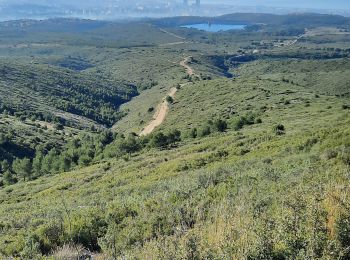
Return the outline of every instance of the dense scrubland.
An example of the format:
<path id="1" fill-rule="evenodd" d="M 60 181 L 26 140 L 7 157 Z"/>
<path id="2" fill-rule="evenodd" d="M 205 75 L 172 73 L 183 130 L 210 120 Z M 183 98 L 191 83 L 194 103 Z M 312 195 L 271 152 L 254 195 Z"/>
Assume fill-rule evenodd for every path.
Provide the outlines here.
<path id="1" fill-rule="evenodd" d="M 20 259 L 67 259 L 93 255 L 98 259 L 350 259 L 350 182 L 350 102 L 349 19 L 337 16 L 305 15 L 280 16 L 236 14 L 217 18 L 221 22 L 244 22 L 250 25 L 246 30 L 225 32 L 215 34 L 181 28 L 177 26 L 208 19 L 194 17 L 165 19 L 125 23 L 61 20 L 8 22 L 0 24 L 0 162 L 0 258 L 13 257 Z M 164 100 L 168 103 L 169 109 L 164 122 L 148 136 L 137 136 L 153 117 L 159 103 Z M 185 59 L 194 72 L 191 77 L 179 63 Z M 178 90 L 173 98 L 165 96 L 174 86 Z"/>

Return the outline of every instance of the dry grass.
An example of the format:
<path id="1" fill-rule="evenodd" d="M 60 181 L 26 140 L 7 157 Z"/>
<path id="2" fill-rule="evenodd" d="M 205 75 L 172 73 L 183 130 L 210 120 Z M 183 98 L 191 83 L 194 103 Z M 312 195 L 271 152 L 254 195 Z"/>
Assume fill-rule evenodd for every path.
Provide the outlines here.
<path id="1" fill-rule="evenodd" d="M 67 244 L 60 247 L 58 248 L 54 251 L 52 255 L 53 259 L 58 260 L 71 260 L 82 259 L 79 257 L 86 255 L 90 255 L 90 252 L 85 249 L 84 248 L 84 247 L 80 245 L 75 245 Z"/>

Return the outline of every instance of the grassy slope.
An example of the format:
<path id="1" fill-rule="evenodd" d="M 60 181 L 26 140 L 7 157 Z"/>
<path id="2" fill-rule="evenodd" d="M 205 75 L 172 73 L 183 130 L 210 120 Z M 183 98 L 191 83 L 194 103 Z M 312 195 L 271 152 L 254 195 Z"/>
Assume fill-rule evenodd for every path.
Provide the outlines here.
<path id="1" fill-rule="evenodd" d="M 106 231 L 104 223 L 110 224 L 108 234 L 118 234 L 119 241 L 114 241 L 119 253 L 140 258 L 177 259 L 194 258 L 262 258 L 284 256 L 292 258 L 313 257 L 315 253 L 330 258 L 341 251 L 337 235 L 340 215 L 348 205 L 349 183 L 349 111 L 341 107 L 349 102 L 347 97 L 334 96 L 347 90 L 347 61 L 324 61 L 320 67 L 313 61 L 271 62 L 262 61 L 244 65 L 239 71 L 241 77 L 237 79 L 216 79 L 187 85 L 179 90 L 166 120 L 161 128 L 164 132 L 178 127 L 185 135 L 189 129 L 203 125 L 211 118 L 226 118 L 230 124 L 228 132 L 197 139 L 187 139 L 169 150 L 146 150 L 136 154 L 101 162 L 86 168 L 51 176 L 45 176 L 30 182 L 17 184 L 0 189 L 0 253 L 15 254 L 24 246 L 29 234 L 39 234 L 45 244 L 53 243 L 58 235 L 68 241 L 73 234 L 77 242 L 84 243 L 81 238 L 98 226 L 100 239 Z M 122 107 L 130 113 L 117 125 L 119 132 L 139 131 L 152 114 L 147 112 L 148 108 L 156 105 L 170 87 L 183 81 L 184 71 L 178 64 L 183 54 L 195 56 L 198 51 L 213 54 L 219 50 L 237 49 L 242 40 L 238 40 L 228 47 L 213 37 L 217 43 L 186 44 L 169 47 L 140 47 L 129 49 L 117 49 L 110 46 L 95 51 L 85 59 L 95 66 L 82 73 L 96 72 L 100 68 L 105 76 L 125 79 L 141 87 L 147 85 L 156 78 L 158 84 Z M 263 123 L 246 126 L 239 132 L 232 129 L 236 118 L 250 112 L 256 112 Z M 271 128 L 281 122 L 286 128 L 286 135 L 276 137 Z M 37 54 L 41 61 L 55 63 L 63 57 L 41 55 Z M 113 251 L 110 243 L 103 243 L 103 238 L 100 244 L 107 253 Z M 303 68 L 314 66 L 312 71 L 302 75 L 299 67 L 293 65 L 299 65 Z M 325 84 L 334 71 L 341 79 Z M 207 70 L 207 64 L 194 64 L 196 71 Z M 72 48 L 62 56 L 82 53 Z M 283 78 L 303 83 L 293 84 L 283 81 Z M 88 47 L 84 47 L 84 55 L 93 51 Z M 114 217 L 118 225 L 111 224 Z M 283 64 L 288 70 L 280 70 Z M 296 250 L 300 242 L 302 250 Z M 320 254 L 318 247 L 325 249 Z M 317 233 L 311 232 L 316 227 Z"/>
<path id="2" fill-rule="evenodd" d="M 304 203 L 315 203 L 329 214 L 340 208 L 339 204 L 323 206 L 331 199 L 330 194 L 339 194 L 341 188 L 347 184 L 344 147 L 349 147 L 350 133 L 348 127 L 350 120 L 348 111 L 342 109 L 343 99 L 330 96 L 322 96 L 318 98 L 302 89 L 295 89 L 293 94 L 276 94 L 292 87 L 287 84 L 242 79 L 234 81 L 228 80 L 215 80 L 188 86 L 179 91 L 179 100 L 172 108 L 164 128 L 178 127 L 182 129 L 194 120 L 191 114 L 195 111 L 204 122 L 205 114 L 213 114 L 233 105 L 239 114 L 244 113 L 249 102 L 256 108 L 266 105 L 269 109 L 261 115 L 264 123 L 246 127 L 238 132 L 230 130 L 226 133 L 182 143 L 175 149 L 164 151 L 152 150 L 134 155 L 127 160 L 117 159 L 110 160 L 110 169 L 105 168 L 106 162 L 83 169 L 54 176 L 49 176 L 27 183 L 21 183 L 1 190 L 0 222 L 4 226 L 1 241 L 4 252 L 11 252 L 11 247 L 18 243 L 31 231 L 38 232 L 45 226 L 60 222 L 62 217 L 66 219 L 63 225 L 68 225 L 66 206 L 72 219 L 80 219 L 83 215 L 105 218 L 109 210 L 122 201 L 127 205 L 133 205 L 138 214 L 131 219 L 122 219 L 121 235 L 135 236 L 136 241 L 145 241 L 142 249 L 136 244 L 127 241 L 118 243 L 121 251 L 140 257 L 144 254 L 155 258 L 172 257 L 180 258 L 187 252 L 185 248 L 175 249 L 171 246 L 172 242 L 184 247 L 190 237 L 195 237 L 200 257 L 206 257 L 210 252 L 219 257 L 234 256 L 238 258 L 255 254 L 261 239 L 259 235 L 263 228 L 265 216 L 276 222 L 276 227 L 268 230 L 282 244 L 274 244 L 276 250 L 289 250 L 288 240 L 278 232 L 285 227 L 282 219 L 290 216 L 281 206 L 295 203 L 302 193 Z M 274 136 L 272 128 L 277 122 L 286 125 L 286 136 Z M 179 211 L 184 212 L 193 224 L 177 222 Z M 155 228 L 150 234 L 147 230 L 162 220 L 170 231 Z M 263 202 L 262 216 L 258 218 L 253 217 L 259 204 Z M 270 88 L 271 98 L 261 93 L 260 88 Z M 297 101 L 287 105 L 280 102 L 282 97 Z M 231 245 L 223 244 L 225 236 L 230 236 Z M 208 103 L 208 96 L 213 97 L 215 92 L 215 101 Z M 314 201 L 315 194 L 319 194 L 322 201 Z M 305 211 L 306 217 L 312 217 L 312 211 Z M 256 100 L 245 100 L 258 93 Z M 336 151 L 335 157 L 326 155 L 331 151 Z M 245 232 L 240 236 L 234 236 L 235 232 Z M 128 233 L 135 229 L 142 234 Z M 310 106 L 305 106 L 305 100 L 310 100 Z M 167 243 L 160 245 L 163 236 Z M 201 113 L 200 105 L 207 110 Z M 245 253 L 238 251 L 243 248 L 247 249 Z M 196 89 L 201 90 L 191 95 Z M 324 109 L 329 104 L 332 108 Z M 329 229 L 336 228 L 330 224 Z M 203 104 L 195 100 L 207 102 Z M 228 248 L 234 251 L 227 252 Z"/>

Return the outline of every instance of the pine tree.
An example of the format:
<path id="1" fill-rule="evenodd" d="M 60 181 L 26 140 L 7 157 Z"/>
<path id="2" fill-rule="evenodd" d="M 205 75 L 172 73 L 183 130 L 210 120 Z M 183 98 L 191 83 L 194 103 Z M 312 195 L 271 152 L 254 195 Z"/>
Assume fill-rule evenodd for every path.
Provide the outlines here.
<path id="1" fill-rule="evenodd" d="M 31 159 L 25 158 L 23 159 L 17 159 L 13 162 L 12 167 L 18 176 L 22 177 L 24 181 L 30 178 L 32 173 L 32 164 L 30 160 Z"/>

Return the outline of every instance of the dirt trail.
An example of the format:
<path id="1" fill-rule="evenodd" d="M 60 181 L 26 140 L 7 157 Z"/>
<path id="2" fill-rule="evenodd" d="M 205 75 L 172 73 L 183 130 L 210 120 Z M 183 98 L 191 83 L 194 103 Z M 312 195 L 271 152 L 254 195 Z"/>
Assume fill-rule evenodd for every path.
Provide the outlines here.
<path id="1" fill-rule="evenodd" d="M 165 97 L 162 101 L 158 106 L 151 122 L 143 129 L 139 135 L 141 136 L 145 136 L 151 134 L 154 130 L 157 127 L 162 124 L 166 116 L 169 106 L 168 102 Z M 167 95 L 173 98 L 175 95 L 177 91 L 177 88 L 171 88 Z"/>
<path id="2" fill-rule="evenodd" d="M 166 115 L 169 109 L 169 104 L 167 100 L 166 99 L 167 96 L 174 98 L 177 91 L 177 88 L 173 87 L 174 88 L 171 88 L 166 97 L 164 97 L 162 101 L 158 106 L 151 122 L 143 129 L 139 135 L 140 136 L 145 136 L 151 134 L 154 130 L 157 127 L 162 124 L 166 117 Z M 185 68 L 187 72 L 190 76 L 194 75 L 193 69 L 187 64 L 189 60 L 192 57 L 188 57 L 183 60 L 180 63 L 181 66 L 185 67 Z M 185 84 L 180 85 L 184 87 Z"/>
<path id="3" fill-rule="evenodd" d="M 189 76 L 193 76 L 194 75 L 194 71 L 193 70 L 188 64 L 188 63 L 192 57 L 186 57 L 185 59 L 180 62 L 180 65 L 184 67 L 185 68 L 187 73 Z"/>
<path id="4" fill-rule="evenodd" d="M 186 40 L 187 39 L 176 34 L 163 29 L 160 29 L 161 32 L 165 33 L 174 37 L 182 40 Z"/>

